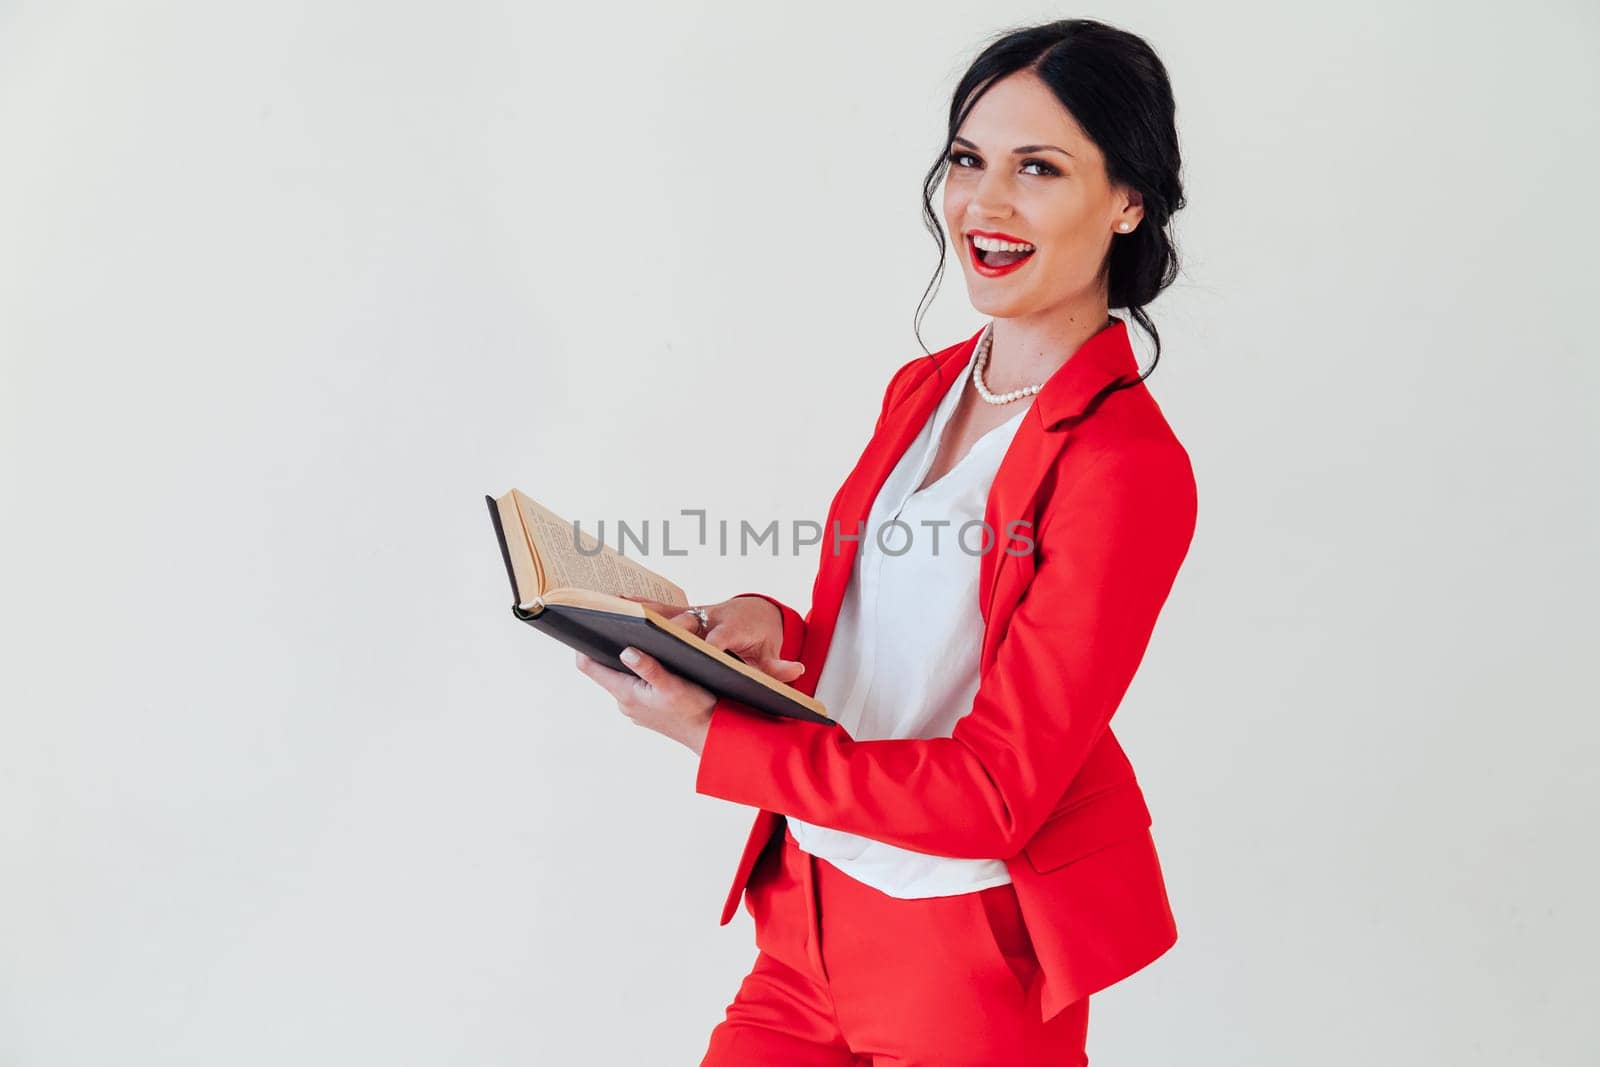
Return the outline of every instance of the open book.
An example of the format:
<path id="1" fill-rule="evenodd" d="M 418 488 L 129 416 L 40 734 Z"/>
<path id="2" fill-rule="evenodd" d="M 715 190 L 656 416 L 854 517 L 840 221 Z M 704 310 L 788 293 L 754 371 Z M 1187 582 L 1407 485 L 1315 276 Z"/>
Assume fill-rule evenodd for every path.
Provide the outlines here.
<path id="1" fill-rule="evenodd" d="M 765 712 L 833 725 L 822 703 L 682 628 L 646 606 L 623 598 L 624 593 L 679 606 L 689 605 L 683 589 L 583 532 L 515 488 L 500 497 L 485 497 L 513 591 L 513 616 L 613 669 L 633 673 L 618 657 L 622 649 L 631 645 L 660 661 L 667 669 L 713 692 Z"/>

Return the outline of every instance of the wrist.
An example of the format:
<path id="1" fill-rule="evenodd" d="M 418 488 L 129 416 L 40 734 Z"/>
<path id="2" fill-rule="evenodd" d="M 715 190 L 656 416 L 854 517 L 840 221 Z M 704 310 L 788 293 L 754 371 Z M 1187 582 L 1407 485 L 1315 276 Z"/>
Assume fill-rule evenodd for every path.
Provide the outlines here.
<path id="1" fill-rule="evenodd" d="M 783 628 L 784 621 L 781 609 L 770 600 L 765 597 L 754 594 L 740 594 L 733 599 L 754 599 L 766 605 L 776 613 L 778 631 L 781 635 Z"/>
<path id="2" fill-rule="evenodd" d="M 685 745 L 698 756 L 703 753 L 706 738 L 710 728 L 711 720 L 711 713 L 709 712 L 690 729 L 688 737 L 684 739 Z"/>

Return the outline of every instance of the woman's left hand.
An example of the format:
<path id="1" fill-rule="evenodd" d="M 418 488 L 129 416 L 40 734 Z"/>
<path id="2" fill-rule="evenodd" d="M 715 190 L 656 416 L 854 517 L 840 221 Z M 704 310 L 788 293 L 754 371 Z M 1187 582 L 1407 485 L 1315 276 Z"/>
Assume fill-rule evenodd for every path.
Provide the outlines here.
<path id="1" fill-rule="evenodd" d="M 698 755 L 701 751 L 717 698 L 713 693 L 671 672 L 652 656 L 631 647 L 621 653 L 625 663 L 631 653 L 637 656 L 637 662 L 627 663 L 635 674 L 609 668 L 582 653 L 577 653 L 577 668 L 615 697 L 620 710 L 637 725 L 646 727 L 683 744 Z"/>

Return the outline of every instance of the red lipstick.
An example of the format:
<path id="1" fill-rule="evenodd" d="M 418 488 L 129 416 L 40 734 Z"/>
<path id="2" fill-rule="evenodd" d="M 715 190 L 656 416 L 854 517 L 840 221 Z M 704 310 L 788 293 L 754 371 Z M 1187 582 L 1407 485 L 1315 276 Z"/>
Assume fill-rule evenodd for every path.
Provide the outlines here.
<path id="1" fill-rule="evenodd" d="M 1016 236 L 996 231 L 987 231 L 976 229 L 971 229 L 965 232 L 969 236 L 977 236 L 1014 243 L 1032 244 L 1033 243 Z"/>
<path id="2" fill-rule="evenodd" d="M 968 230 L 965 236 L 970 262 L 976 272 L 985 277 L 999 277 L 1015 271 L 1030 261 L 1034 253 L 1030 251 L 1017 261 L 1003 266 L 990 266 L 984 263 L 973 240 L 974 236 L 978 236 L 1015 243 L 1032 243 L 1006 233 L 978 230 Z"/>

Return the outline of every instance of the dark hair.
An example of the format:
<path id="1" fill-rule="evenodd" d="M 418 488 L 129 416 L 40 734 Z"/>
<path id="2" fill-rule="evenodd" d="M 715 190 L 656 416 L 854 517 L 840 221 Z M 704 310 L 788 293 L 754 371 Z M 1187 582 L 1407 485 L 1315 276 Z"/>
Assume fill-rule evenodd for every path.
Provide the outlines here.
<path id="1" fill-rule="evenodd" d="M 1175 280 L 1178 272 L 1177 250 L 1168 226 L 1172 215 L 1186 204 L 1179 175 L 1181 161 L 1175 123 L 1175 104 L 1165 66 L 1141 37 L 1091 19 L 1066 19 L 996 34 L 962 77 L 953 94 L 945 145 L 925 179 L 923 193 L 924 219 L 939 247 L 939 264 L 918 308 L 916 324 L 943 274 L 946 258 L 945 234 L 932 204 L 933 193 L 949 164 L 948 153 L 963 121 L 981 96 L 997 81 L 1024 69 L 1041 79 L 1103 154 L 1108 180 L 1136 189 L 1143 197 L 1143 218 L 1131 233 L 1114 236 L 1109 253 L 1108 306 L 1126 308 L 1154 341 L 1155 355 L 1149 370 L 1135 380 L 1115 382 L 1086 405 L 1086 415 L 1110 392 L 1145 381 L 1160 357 L 1160 335 L 1142 308 Z"/>

